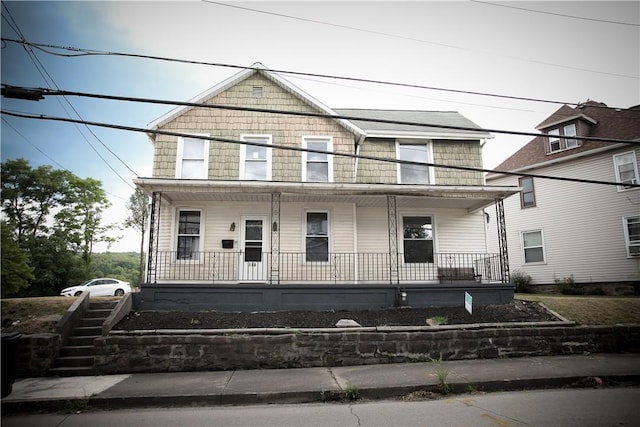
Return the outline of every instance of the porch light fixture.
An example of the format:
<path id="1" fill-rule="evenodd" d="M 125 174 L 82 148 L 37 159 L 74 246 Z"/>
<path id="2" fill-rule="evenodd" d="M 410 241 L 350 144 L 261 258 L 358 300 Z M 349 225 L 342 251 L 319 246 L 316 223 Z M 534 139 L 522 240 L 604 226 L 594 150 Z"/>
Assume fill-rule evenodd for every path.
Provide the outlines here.
<path id="1" fill-rule="evenodd" d="M 235 231 L 236 226 L 235 222 L 232 222 L 229 229 L 231 231 Z"/>
<path id="2" fill-rule="evenodd" d="M 277 222 L 274 221 L 272 225 L 272 230 L 273 232 L 277 232 L 278 230 L 278 226 Z"/>

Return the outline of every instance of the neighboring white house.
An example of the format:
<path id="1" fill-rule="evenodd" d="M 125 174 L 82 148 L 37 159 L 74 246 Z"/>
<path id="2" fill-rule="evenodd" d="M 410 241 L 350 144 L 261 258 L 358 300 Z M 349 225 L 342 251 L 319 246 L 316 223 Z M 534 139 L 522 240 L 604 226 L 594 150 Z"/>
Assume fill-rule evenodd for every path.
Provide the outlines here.
<path id="1" fill-rule="evenodd" d="M 504 201 L 509 259 L 511 272 L 521 270 L 531 276 L 533 284 L 544 285 L 571 278 L 578 284 L 640 282 L 640 176 L 639 172 L 640 152 L 640 105 L 624 110 L 607 108 L 605 104 L 589 101 L 574 108 L 565 105 L 536 127 L 547 136 L 537 137 L 496 168 L 495 170 L 622 183 L 618 185 L 606 185 L 559 181 L 539 178 L 511 176 L 495 173 L 487 175 L 487 183 L 494 185 L 519 185 L 522 189 L 519 197 L 512 197 Z M 578 136 L 636 141 L 628 144 L 564 138 L 568 136 Z M 491 240 L 491 248 L 497 248 L 497 238 Z"/>
<path id="2" fill-rule="evenodd" d="M 334 286 L 330 292 L 337 292 L 335 285 L 385 285 L 402 286 L 461 282 L 510 286 L 498 253 L 488 253 L 482 209 L 518 191 L 511 185 L 486 186 L 482 172 L 434 167 L 420 163 L 482 168 L 481 141 L 492 136 L 456 112 L 331 109 L 258 63 L 215 86 L 192 102 L 216 108 L 193 106 L 178 108 L 150 124 L 150 137 L 154 145 L 153 177 L 134 181 L 153 198 L 147 284 L 173 286 L 171 296 L 191 285 L 236 285 L 269 285 Z M 419 163 L 400 164 L 397 159 Z"/>

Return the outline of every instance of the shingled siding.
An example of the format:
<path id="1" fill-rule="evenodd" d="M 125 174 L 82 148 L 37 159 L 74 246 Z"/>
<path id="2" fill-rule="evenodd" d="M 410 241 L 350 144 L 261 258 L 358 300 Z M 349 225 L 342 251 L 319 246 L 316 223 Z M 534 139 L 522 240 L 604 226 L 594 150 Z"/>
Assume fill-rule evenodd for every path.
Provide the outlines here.
<path id="1" fill-rule="evenodd" d="M 357 183 L 378 183 L 393 184 L 397 183 L 397 163 L 370 160 L 364 159 L 359 159 L 358 164 Z M 359 155 L 381 157 L 396 159 L 396 144 L 395 139 L 387 139 L 367 138 L 360 148 Z"/>
<path id="2" fill-rule="evenodd" d="M 325 118 L 303 117 L 242 111 L 195 108 L 188 111 L 165 125 L 160 129 L 186 133 L 205 134 L 215 137 L 239 140 L 243 134 L 272 135 L 272 144 L 301 148 L 303 136 L 333 137 L 333 151 L 350 153 L 354 151 L 354 136 L 334 120 Z M 261 75 L 257 74 L 206 101 L 207 104 L 251 107 L 293 111 L 319 112 Z M 239 179 L 240 145 L 211 141 L 209 153 L 209 178 L 214 180 Z M 160 178 L 175 178 L 177 137 L 159 135 L 156 137 L 153 176 Z M 302 152 L 274 149 L 272 155 L 272 180 L 277 181 L 301 181 Z M 341 157 L 334 157 L 334 182 L 353 182 L 353 159 Z M 263 87 L 262 97 L 252 97 L 252 87 Z"/>
<path id="3" fill-rule="evenodd" d="M 441 140 L 433 140 L 433 149 L 434 163 L 455 166 L 461 166 L 483 168 L 481 148 L 478 141 L 463 141 Z M 435 168 L 435 183 L 441 185 L 484 185 L 483 173 L 479 172 L 440 168 Z"/>

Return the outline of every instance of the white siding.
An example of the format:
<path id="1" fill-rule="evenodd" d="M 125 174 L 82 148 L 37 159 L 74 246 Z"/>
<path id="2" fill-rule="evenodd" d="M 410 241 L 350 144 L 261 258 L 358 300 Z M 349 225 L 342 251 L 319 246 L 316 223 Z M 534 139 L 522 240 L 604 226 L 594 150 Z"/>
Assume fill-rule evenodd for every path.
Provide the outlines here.
<path id="1" fill-rule="evenodd" d="M 623 216 L 640 215 L 640 190 L 636 189 L 619 192 L 616 186 L 576 183 L 534 178 L 536 207 L 521 209 L 518 194 L 504 201 L 510 265 L 511 271 L 520 269 L 528 273 L 536 284 L 550 284 L 572 275 L 575 281 L 579 283 L 640 280 L 640 259 L 627 258 L 622 223 Z M 629 149 L 608 152 L 542 168 L 531 172 L 537 174 L 581 178 L 614 182 L 613 154 L 626 151 Z M 524 264 L 522 253 L 521 231 L 543 229 L 544 238 L 545 262 L 538 264 Z M 490 250 L 497 251 L 497 240 L 495 236 L 495 214 L 487 208 L 491 215 L 490 234 Z M 489 180 L 488 185 L 517 185 L 518 180 L 515 176 Z M 640 159 L 640 149 L 636 149 L 636 156 Z"/>

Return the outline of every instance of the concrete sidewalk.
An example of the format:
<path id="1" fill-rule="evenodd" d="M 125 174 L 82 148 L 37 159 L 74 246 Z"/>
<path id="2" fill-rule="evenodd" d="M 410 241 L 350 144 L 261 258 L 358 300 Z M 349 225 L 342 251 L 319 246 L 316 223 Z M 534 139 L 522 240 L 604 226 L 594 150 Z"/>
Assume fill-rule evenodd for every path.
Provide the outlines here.
<path id="1" fill-rule="evenodd" d="M 359 392 L 360 397 L 370 399 L 397 397 L 420 391 L 439 392 L 440 382 L 437 374 L 438 366 L 434 363 L 399 364 L 288 369 L 137 374 L 78 377 L 48 377 L 17 380 L 13 386 L 13 392 L 1 401 L 3 414 L 27 411 L 52 411 L 80 409 L 88 407 L 113 409 L 126 407 L 216 405 L 317 402 L 345 399 L 347 391 Z M 640 354 L 595 354 L 583 356 L 559 356 L 501 359 L 483 359 L 442 362 L 441 367 L 448 372 L 446 381 L 453 392 L 512 390 L 568 386 L 592 386 L 614 384 L 621 382 L 636 383 L 640 381 Z"/>

